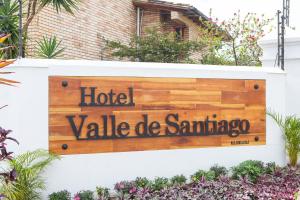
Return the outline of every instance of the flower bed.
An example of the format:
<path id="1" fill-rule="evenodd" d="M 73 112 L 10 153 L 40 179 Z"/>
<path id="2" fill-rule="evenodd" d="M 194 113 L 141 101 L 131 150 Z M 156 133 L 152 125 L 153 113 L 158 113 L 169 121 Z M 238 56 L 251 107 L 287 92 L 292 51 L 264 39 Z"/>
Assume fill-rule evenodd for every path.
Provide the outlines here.
<path id="1" fill-rule="evenodd" d="M 281 168 L 272 163 L 265 164 L 259 161 L 250 161 L 243 162 L 237 166 L 233 167 L 230 171 L 223 167 L 215 166 L 211 167 L 209 171 L 200 170 L 192 175 L 188 183 L 187 178 L 182 175 L 177 175 L 170 179 L 158 177 L 152 181 L 145 178 L 138 178 L 133 181 L 122 181 L 115 184 L 114 192 L 110 192 L 107 188 L 98 187 L 93 197 L 93 191 L 82 191 L 75 195 L 74 199 L 79 200 L 129 199 L 140 200 L 157 200 L 198 199 L 213 200 L 217 199 L 234 200 L 238 199 L 253 200 L 260 199 L 265 200 L 274 199 L 289 200 L 296 199 L 299 193 L 300 183 L 300 167 L 296 168 L 286 167 Z M 70 200 L 70 193 L 67 198 L 60 197 L 59 200 Z M 58 200 L 58 198 L 50 198 L 50 200 Z M 65 193 L 66 191 L 61 191 Z"/>
<path id="2" fill-rule="evenodd" d="M 243 199 L 294 199 L 296 191 L 300 186 L 300 169 L 296 170 L 289 168 L 285 168 L 280 170 L 276 170 L 273 174 L 266 174 L 259 177 L 256 183 L 252 183 L 246 178 L 242 178 L 237 180 L 224 176 L 218 178 L 218 180 L 206 181 L 204 178 L 198 182 L 187 184 L 180 186 L 171 186 L 159 191 L 155 191 L 142 188 L 138 189 L 134 194 L 130 194 L 130 198 L 135 199 L 199 199 L 211 200 L 220 199 L 229 199 L 227 200 Z"/>

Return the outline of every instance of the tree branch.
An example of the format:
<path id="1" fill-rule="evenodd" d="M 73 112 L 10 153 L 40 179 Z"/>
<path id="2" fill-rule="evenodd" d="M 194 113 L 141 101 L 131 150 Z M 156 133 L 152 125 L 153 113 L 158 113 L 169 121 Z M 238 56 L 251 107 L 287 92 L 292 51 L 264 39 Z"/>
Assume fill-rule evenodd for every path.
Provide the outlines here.
<path id="1" fill-rule="evenodd" d="M 236 55 L 236 51 L 235 47 L 236 49 L 235 44 L 235 40 L 233 40 L 232 43 L 233 52 L 236 66 L 238 65 L 237 54 Z"/>
<path id="2" fill-rule="evenodd" d="M 32 10 L 31 14 L 28 15 L 30 16 L 28 16 L 26 21 L 23 27 L 23 30 L 25 34 L 27 33 L 28 29 L 28 28 L 34 17 L 38 12 L 37 13 L 36 9 L 38 0 L 33 0 L 32 5 Z M 37 10 L 39 11 L 41 9 Z"/>

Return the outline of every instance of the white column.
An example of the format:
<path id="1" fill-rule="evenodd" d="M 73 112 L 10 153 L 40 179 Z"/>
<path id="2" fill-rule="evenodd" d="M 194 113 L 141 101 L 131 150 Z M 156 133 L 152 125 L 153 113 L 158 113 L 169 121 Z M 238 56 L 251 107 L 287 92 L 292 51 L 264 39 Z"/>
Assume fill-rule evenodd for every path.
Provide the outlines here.
<path id="1" fill-rule="evenodd" d="M 300 116 L 300 37 L 298 38 L 287 38 L 285 41 L 285 57 L 286 87 L 286 93 L 284 98 L 286 102 L 286 114 L 296 114 Z M 264 51 L 264 54 L 262 58 L 263 67 L 277 67 L 277 63 L 275 64 L 276 57 L 277 51 L 277 40 L 267 40 L 260 43 Z"/>

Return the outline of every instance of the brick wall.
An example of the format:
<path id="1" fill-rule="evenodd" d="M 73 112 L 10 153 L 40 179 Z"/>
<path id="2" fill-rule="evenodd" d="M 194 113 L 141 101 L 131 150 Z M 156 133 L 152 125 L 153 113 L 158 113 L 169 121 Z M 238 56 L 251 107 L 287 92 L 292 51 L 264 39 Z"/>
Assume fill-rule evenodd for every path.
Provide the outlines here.
<path id="1" fill-rule="evenodd" d="M 199 39 L 200 35 L 199 29 L 201 28 L 200 26 L 195 23 L 187 17 L 183 15 L 180 13 L 176 12 L 172 12 L 172 20 L 180 21 L 185 24 L 188 28 L 187 33 L 188 31 L 188 39 L 191 41 L 195 41 Z M 201 52 L 199 51 L 200 52 L 196 52 L 191 55 L 190 58 L 196 61 L 197 61 L 201 60 L 202 56 Z"/>
<path id="2" fill-rule="evenodd" d="M 41 13 L 35 17 L 29 28 L 28 41 L 27 58 L 36 55 L 36 41 L 38 41 L 44 36 L 56 35 L 58 39 L 62 40 L 62 47 L 66 48 L 63 54 L 63 58 L 68 59 L 97 59 L 110 60 L 109 52 L 104 48 L 105 44 L 103 38 L 111 40 L 117 40 L 127 44 L 131 37 L 135 32 L 136 28 L 136 24 L 135 20 L 136 12 L 131 0 L 119 0 L 115 1 L 99 0 L 81 0 L 80 2 L 79 9 L 74 16 L 63 12 L 63 13 L 58 14 L 50 7 L 44 8 Z"/>
<path id="3" fill-rule="evenodd" d="M 159 10 L 155 10 L 143 9 L 142 12 L 142 20 L 141 22 L 142 26 L 141 31 L 143 36 L 145 34 L 145 30 L 151 28 L 155 27 L 161 30 L 160 16 L 160 12 Z"/>
<path id="4" fill-rule="evenodd" d="M 143 9 L 142 24 L 142 35 L 145 34 L 145 30 L 155 27 L 159 30 L 165 33 L 173 32 L 175 31 L 175 27 L 185 26 L 185 25 L 181 23 L 177 23 L 177 22 L 171 19 L 171 12 L 169 12 L 170 17 L 163 21 L 161 18 L 161 10 L 155 9 Z M 184 29 L 184 39 L 188 40 L 189 36 L 189 29 L 190 28 L 186 27 Z M 167 11 L 163 11 L 163 13 L 168 13 Z"/>
<path id="5" fill-rule="evenodd" d="M 177 12 L 170 12 L 170 18 L 165 21 L 161 22 L 161 12 L 160 10 L 148 9 L 144 9 L 143 11 L 142 28 L 142 34 L 145 34 L 145 31 L 147 28 L 156 27 L 161 31 L 164 32 L 173 32 L 175 31 L 175 27 L 182 27 L 180 26 L 186 27 L 182 30 L 184 30 L 183 39 L 186 40 L 194 41 L 198 39 L 199 37 L 199 31 L 198 31 L 200 27 L 191 20 Z M 200 51 L 196 52 L 191 55 L 191 59 L 198 61 L 202 58 L 202 55 Z"/>
<path id="6" fill-rule="evenodd" d="M 51 36 L 55 35 L 59 40 L 62 40 L 61 46 L 66 48 L 61 58 L 68 59 L 120 60 L 117 58 L 112 58 L 108 49 L 106 48 L 104 39 L 119 41 L 125 44 L 129 42 L 131 37 L 136 34 L 136 10 L 131 0 L 118 0 L 114 1 L 100 0 L 81 0 L 79 6 L 80 10 L 76 11 L 74 16 L 64 12 L 57 14 L 55 10 L 51 7 L 44 8 L 34 19 L 29 28 L 27 43 L 27 57 L 36 57 L 36 43 L 44 36 Z M 143 9 L 142 24 L 142 36 L 147 28 L 157 27 L 161 32 L 175 32 L 175 27 L 184 26 L 184 40 L 193 40 L 197 39 L 197 32 L 198 26 L 189 19 L 181 15 L 176 12 L 170 12 L 170 18 L 161 22 L 161 10 L 153 8 Z M 197 60 L 201 58 L 200 53 L 196 53 L 191 57 Z M 173 14 L 176 13 L 175 19 Z"/>

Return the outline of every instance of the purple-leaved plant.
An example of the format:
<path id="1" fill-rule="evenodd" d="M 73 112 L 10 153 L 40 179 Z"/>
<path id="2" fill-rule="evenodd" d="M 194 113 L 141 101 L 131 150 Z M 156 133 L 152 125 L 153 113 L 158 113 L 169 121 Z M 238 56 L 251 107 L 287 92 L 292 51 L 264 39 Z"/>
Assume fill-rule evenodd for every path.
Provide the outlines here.
<path id="1" fill-rule="evenodd" d="M 11 132 L 11 130 L 6 130 L 0 127 L 0 161 L 9 160 L 11 161 L 13 152 L 11 152 L 7 150 L 7 143 L 5 143 L 9 140 L 14 142 L 18 144 L 19 144 L 17 140 L 13 138 L 8 136 Z M 8 183 L 10 181 L 15 181 L 17 176 L 16 170 L 14 169 L 10 170 L 12 171 L 4 172 L 0 173 L 0 175 L 4 177 L 6 183 Z"/>
<path id="2" fill-rule="evenodd" d="M 194 182 L 180 186 L 176 185 L 159 190 L 156 191 L 143 188 L 139 188 L 135 194 L 132 194 L 132 199 L 141 200 L 159 199 L 162 200 L 192 199 L 198 199 L 213 200 L 217 199 L 232 200 L 240 199 L 245 200 L 266 200 L 273 199 L 290 200 L 295 199 L 295 193 L 299 191 L 300 183 L 300 168 L 295 169 L 288 167 L 276 169 L 274 173 L 261 175 L 258 179 L 256 183 L 251 182 L 247 177 L 241 177 L 240 179 L 236 180 L 226 176 L 221 176 L 216 180 L 205 180 L 205 178 L 201 178 L 198 182 Z"/>

